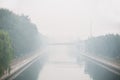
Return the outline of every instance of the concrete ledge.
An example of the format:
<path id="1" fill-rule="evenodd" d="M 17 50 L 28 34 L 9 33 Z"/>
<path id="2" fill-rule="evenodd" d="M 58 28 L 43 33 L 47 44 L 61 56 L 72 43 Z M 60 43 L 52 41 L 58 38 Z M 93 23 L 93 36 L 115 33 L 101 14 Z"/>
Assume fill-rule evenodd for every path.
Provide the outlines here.
<path id="1" fill-rule="evenodd" d="M 25 69 L 27 69 L 30 65 L 32 65 L 34 62 L 36 62 L 43 54 L 41 51 L 40 53 L 36 53 L 28 57 L 29 57 L 19 62 L 19 63 L 15 64 L 14 65 L 11 65 L 11 71 L 10 71 L 10 74 L 5 74 L 5 75 L 3 75 L 0 79 L 0 80 L 8 80 L 9 79 L 9 80 L 14 80 L 15 77 L 17 77 L 19 74 L 22 73 Z M 41 54 L 40 54 L 41 53 Z"/>

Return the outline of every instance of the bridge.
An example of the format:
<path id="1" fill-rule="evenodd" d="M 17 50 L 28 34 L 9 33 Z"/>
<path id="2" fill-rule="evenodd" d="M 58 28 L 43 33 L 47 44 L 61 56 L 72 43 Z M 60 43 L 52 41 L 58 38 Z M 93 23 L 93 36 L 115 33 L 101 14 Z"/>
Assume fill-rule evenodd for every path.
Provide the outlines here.
<path id="1" fill-rule="evenodd" d="M 19 75 L 25 70 L 38 60 L 43 58 L 42 57 L 46 58 L 45 57 L 44 54 L 41 52 L 42 53 L 37 53 L 33 55 L 32 55 L 16 64 L 11 66 L 12 70 L 11 70 L 10 74 L 6 74 L 0 78 L 0 80 L 12 80 L 18 76 Z M 100 66 L 109 71 L 115 74 L 120 76 L 120 65 L 116 64 L 115 63 L 110 61 L 106 59 L 104 59 L 98 56 L 92 55 L 90 55 L 86 53 L 83 53 L 79 55 L 85 58 L 84 59 L 89 61 Z M 48 44 L 48 46 L 61 45 L 75 45 L 75 43 L 52 43 Z M 60 65 L 60 63 L 69 64 L 76 64 L 74 63 L 61 62 L 59 62 Z M 58 63 L 58 62 L 52 62 L 56 64 Z"/>
<path id="2" fill-rule="evenodd" d="M 61 43 L 49 43 L 47 44 L 51 46 L 52 44 L 53 46 L 56 45 L 76 45 L 78 43 L 72 42 L 63 42 Z"/>

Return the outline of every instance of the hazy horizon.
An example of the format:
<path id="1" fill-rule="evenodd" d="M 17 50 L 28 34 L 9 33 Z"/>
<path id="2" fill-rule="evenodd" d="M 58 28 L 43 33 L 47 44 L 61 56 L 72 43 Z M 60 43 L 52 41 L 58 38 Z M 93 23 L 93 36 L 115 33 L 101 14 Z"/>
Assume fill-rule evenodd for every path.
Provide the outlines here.
<path id="1" fill-rule="evenodd" d="M 120 1 L 118 0 L 77 0 L 0 0 L 0 7 L 9 9 L 18 14 L 23 14 L 27 15 L 31 18 L 32 22 L 36 24 L 38 27 L 38 29 L 41 33 L 49 38 L 60 41 L 67 40 L 85 39 L 89 37 L 90 37 L 91 29 L 90 31 L 90 27 L 92 23 L 92 35 L 95 36 L 107 34 L 112 33 L 118 33 L 119 35 L 120 23 L 120 8 L 119 10 L 120 4 L 119 6 Z"/>

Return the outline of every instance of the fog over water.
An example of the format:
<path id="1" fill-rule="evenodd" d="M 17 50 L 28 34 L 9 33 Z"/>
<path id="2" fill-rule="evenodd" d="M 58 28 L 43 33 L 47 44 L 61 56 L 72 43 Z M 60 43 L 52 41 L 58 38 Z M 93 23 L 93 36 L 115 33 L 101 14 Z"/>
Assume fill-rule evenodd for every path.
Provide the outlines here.
<path id="1" fill-rule="evenodd" d="M 17 14 L 18 15 L 26 15 L 31 21 L 31 22 L 35 24 L 38 30 L 42 35 L 44 37 L 43 41 L 45 44 L 45 53 L 47 53 L 48 57 L 48 61 L 44 64 L 45 61 L 41 59 L 36 62 L 36 63 L 26 70 L 16 78 L 16 80 L 25 78 L 29 78 L 33 77 L 29 75 L 33 75 L 35 79 L 37 75 L 39 80 L 92 80 L 92 78 L 95 80 L 111 80 L 120 80 L 119 76 L 114 74 L 107 70 L 93 63 L 89 63 L 89 61 L 86 61 L 86 65 L 84 62 L 80 61 L 81 57 L 80 58 L 80 53 L 85 53 L 84 49 L 88 50 L 88 53 L 97 53 L 94 55 L 101 55 L 106 58 L 107 57 L 111 59 L 119 59 L 120 56 L 118 55 L 120 46 L 119 42 L 120 40 L 119 35 L 113 35 L 103 36 L 91 39 L 90 37 L 94 37 L 102 35 L 111 34 L 120 34 L 120 0 L 0 0 L 0 8 L 4 8 L 9 10 Z M 48 45 L 48 44 L 57 43 L 73 43 L 74 41 L 74 45 Z M 14 24 L 14 20 L 12 25 L 18 26 L 19 23 Z M 103 77 L 104 75 L 104 71 L 107 76 L 107 77 Z M 86 40 L 84 39 L 88 39 L 88 42 L 87 40 L 82 42 L 81 40 Z M 22 31 L 27 32 L 24 28 Z M 42 44 L 39 44 L 41 45 L 41 52 L 42 50 Z M 41 43 L 42 43 L 42 36 L 41 38 Z M 30 45 L 31 48 L 34 45 Z M 7 18 L 8 22 L 9 24 L 9 18 L 8 20 Z M 29 30 L 31 31 L 30 34 L 33 30 Z M 29 27 L 30 26 L 28 26 L 27 31 Z M 39 63 L 39 67 L 37 64 Z M 109 66 L 107 67 L 111 67 L 113 66 Z M 39 77 L 37 74 L 39 73 Z M 37 73 L 34 75 L 32 74 Z M 21 40 L 22 41 L 23 37 Z M 28 40 L 27 38 L 26 41 Z M 23 50 L 22 48 L 21 51 Z M 111 56 L 110 54 L 111 51 Z M 31 70 L 33 69 L 34 71 Z"/>
<path id="2" fill-rule="evenodd" d="M 76 59 L 76 58 L 70 55 L 71 51 L 71 49 L 74 47 L 70 46 L 62 45 L 57 45 L 55 46 L 49 46 L 49 57 L 48 61 L 44 66 L 42 70 L 41 70 L 39 75 L 38 80 L 91 80 L 89 75 L 84 72 L 84 70 L 85 68 L 83 63 L 79 64 L 81 65 L 77 64 Z"/>

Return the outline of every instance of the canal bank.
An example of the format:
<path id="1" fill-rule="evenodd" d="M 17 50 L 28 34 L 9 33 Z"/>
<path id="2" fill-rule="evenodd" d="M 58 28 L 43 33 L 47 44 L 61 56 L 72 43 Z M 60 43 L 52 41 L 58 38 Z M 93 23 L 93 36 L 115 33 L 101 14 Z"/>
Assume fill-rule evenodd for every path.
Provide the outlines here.
<path id="1" fill-rule="evenodd" d="M 38 75 L 42 69 L 43 66 L 45 62 L 45 60 L 41 58 L 34 63 L 28 68 L 22 72 L 19 76 L 18 76 L 13 80 L 37 80 L 38 76 Z"/>
<path id="2" fill-rule="evenodd" d="M 22 74 L 18 76 L 15 80 L 120 80 L 119 76 L 116 75 L 103 68 L 98 65 L 95 64 L 91 62 L 82 61 L 78 62 L 78 60 L 75 56 L 71 56 L 71 53 L 72 51 L 74 55 L 74 51 L 72 46 L 61 45 L 57 45 L 55 46 L 49 46 L 47 51 L 45 52 L 49 52 L 47 54 L 49 55 L 48 58 L 47 62 L 43 65 L 44 64 L 40 62 L 43 60 L 39 60 L 35 63 L 29 68 L 22 73 Z"/>

